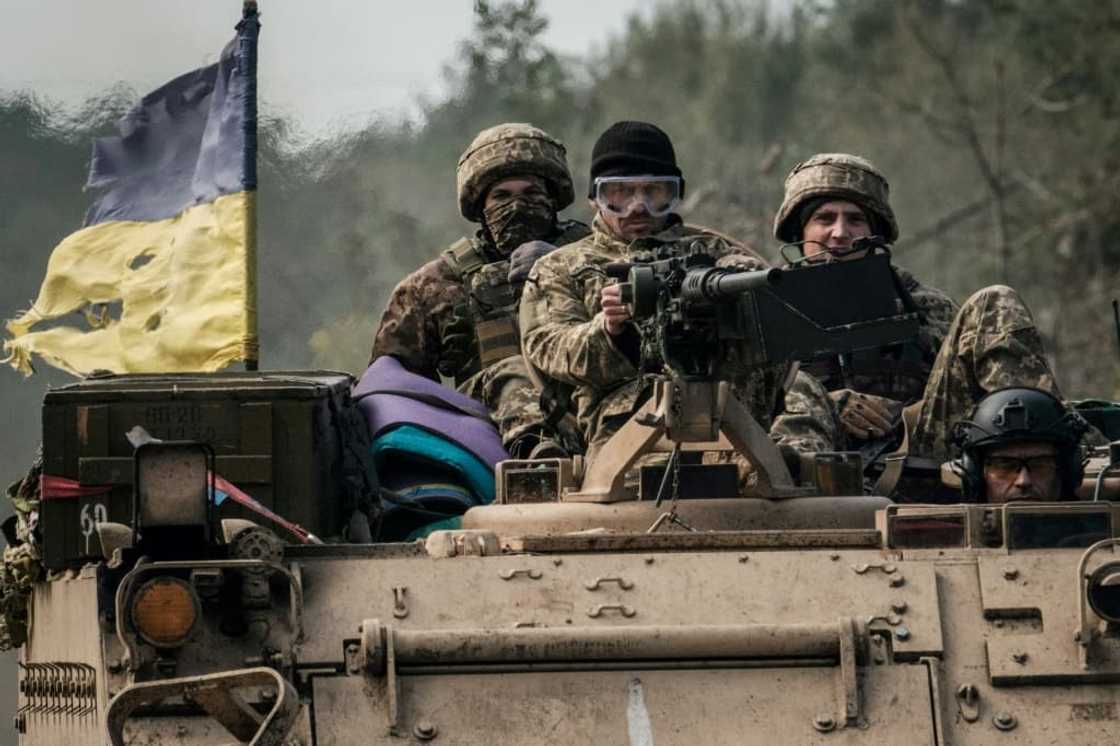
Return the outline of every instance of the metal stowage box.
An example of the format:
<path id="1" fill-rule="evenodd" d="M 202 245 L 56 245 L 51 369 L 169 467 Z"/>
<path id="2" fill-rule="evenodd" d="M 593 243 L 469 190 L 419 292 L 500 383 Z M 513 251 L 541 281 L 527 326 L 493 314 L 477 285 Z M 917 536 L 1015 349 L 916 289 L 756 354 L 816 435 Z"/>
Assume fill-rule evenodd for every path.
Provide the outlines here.
<path id="1" fill-rule="evenodd" d="M 368 447 L 368 434 L 349 397 L 352 380 L 346 373 L 304 372 L 115 375 L 91 378 L 47 392 L 43 405 L 44 475 L 65 489 L 45 492 L 41 508 L 44 562 L 50 568 L 72 566 L 101 553 L 94 527 L 97 521 L 131 523 L 133 448 L 125 434 L 138 424 L 158 439 L 209 442 L 216 455 L 216 473 L 283 517 L 322 537 L 338 533 L 345 518 L 341 513 L 353 503 L 352 478 L 347 478 L 346 446 Z M 218 517 L 253 517 L 228 498 L 220 506 Z"/>

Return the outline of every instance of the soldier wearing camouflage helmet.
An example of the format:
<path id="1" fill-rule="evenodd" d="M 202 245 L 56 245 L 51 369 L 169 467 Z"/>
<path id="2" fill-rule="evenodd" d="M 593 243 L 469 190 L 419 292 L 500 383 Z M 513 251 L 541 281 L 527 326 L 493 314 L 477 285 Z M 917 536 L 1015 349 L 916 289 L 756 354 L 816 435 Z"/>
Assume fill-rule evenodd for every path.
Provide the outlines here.
<path id="1" fill-rule="evenodd" d="M 383 355 L 392 355 L 410 370 L 437 380 L 442 376 L 453 379 L 459 390 L 487 404 L 512 456 L 560 454 L 563 437 L 543 423 L 536 391 L 525 370 L 520 351 L 516 312 L 524 280 L 535 259 L 590 232 L 579 222 L 558 220 L 557 213 L 572 203 L 574 193 L 563 144 L 543 130 L 525 123 L 506 123 L 481 131 L 460 157 L 457 170 L 457 189 L 460 214 L 481 226 L 474 236 L 462 238 L 400 282 L 393 291 L 374 339 L 370 362 Z"/>
<path id="2" fill-rule="evenodd" d="M 879 348 L 804 361 L 803 368 L 823 383 L 834 400 L 849 446 L 861 449 L 873 473 L 883 469 L 875 488 L 885 494 L 895 489 L 905 465 L 925 467 L 935 475 L 939 464 L 948 458 L 952 423 L 963 419 L 986 393 L 1010 386 L 1029 386 L 1060 397 L 1054 375 L 1047 361 L 1040 336 L 1030 312 L 1013 288 L 992 285 L 975 293 L 960 308 L 947 294 L 918 282 L 910 273 L 895 267 L 896 283 L 910 309 L 919 315 L 919 331 L 913 339 Z M 887 179 L 866 159 L 849 154 L 818 154 L 795 167 L 785 181 L 785 196 L 774 220 L 774 235 L 787 246 L 800 248 L 801 257 L 792 261 L 850 261 L 864 257 L 875 243 L 892 244 L 900 233 L 889 199 Z M 908 488 L 924 491 L 915 481 L 908 480 Z"/>
<path id="3" fill-rule="evenodd" d="M 874 442 L 886 435 L 903 407 L 921 398 L 934 362 L 958 308 L 951 298 L 939 290 L 921 284 L 907 271 L 895 267 L 899 284 L 913 301 L 920 318 L 920 330 L 915 339 L 881 348 L 804 361 L 802 366 L 828 388 L 838 405 L 848 436 L 858 443 Z M 855 155 L 817 154 L 794 168 L 785 182 L 785 197 L 774 220 L 774 235 L 786 244 L 798 246 L 807 261 L 848 260 L 862 257 L 867 251 L 853 250 L 853 240 L 879 235 L 887 244 L 898 239 L 898 225 L 889 201 L 889 187 L 885 178 L 870 162 Z"/>
<path id="4" fill-rule="evenodd" d="M 856 155 L 838 154 L 817 154 L 795 167 L 786 179 L 784 200 L 774 220 L 774 234 L 780 240 L 791 243 L 802 241 L 805 226 L 814 212 L 826 202 L 848 202 L 855 205 L 874 233 L 881 236 L 890 244 L 898 238 L 897 222 L 889 202 L 889 185 L 881 173 L 867 160 Z M 828 250 L 827 245 L 814 245 L 805 246 L 806 255 Z"/>

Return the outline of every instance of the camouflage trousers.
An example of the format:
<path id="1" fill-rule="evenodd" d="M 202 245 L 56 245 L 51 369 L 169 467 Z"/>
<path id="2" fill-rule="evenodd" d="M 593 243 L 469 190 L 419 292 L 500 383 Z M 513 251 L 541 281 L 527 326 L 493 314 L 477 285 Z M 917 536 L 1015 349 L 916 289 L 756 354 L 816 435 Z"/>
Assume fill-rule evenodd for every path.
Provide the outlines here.
<path id="1" fill-rule="evenodd" d="M 539 392 L 530 377 L 523 358 L 517 354 L 492 364 L 459 385 L 460 392 L 485 404 L 498 428 L 504 446 L 509 450 L 519 438 L 531 432 L 541 432 L 544 428 L 544 417 L 539 404 Z"/>
<path id="2" fill-rule="evenodd" d="M 956 422 L 967 419 L 978 401 L 989 392 L 1012 386 L 1034 387 L 1061 398 L 1054 374 L 1046 358 L 1041 336 L 1030 312 L 1016 291 L 1007 286 L 995 285 L 982 289 L 971 296 L 956 315 L 932 368 L 921 403 L 915 427 L 910 435 L 910 454 L 943 462 L 951 457 L 950 431 Z"/>

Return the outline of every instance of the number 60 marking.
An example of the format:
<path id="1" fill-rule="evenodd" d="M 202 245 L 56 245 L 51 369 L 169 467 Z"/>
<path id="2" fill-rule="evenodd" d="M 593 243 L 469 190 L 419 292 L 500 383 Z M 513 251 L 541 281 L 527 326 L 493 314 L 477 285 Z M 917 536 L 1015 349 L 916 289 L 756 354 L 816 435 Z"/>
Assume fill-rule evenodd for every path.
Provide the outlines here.
<path id="1" fill-rule="evenodd" d="M 82 533 L 85 538 L 85 552 L 87 555 L 91 553 L 90 542 L 92 537 L 96 529 L 96 524 L 101 523 L 108 522 L 108 512 L 106 506 L 102 503 L 88 503 L 82 507 L 80 515 L 80 528 Z"/>

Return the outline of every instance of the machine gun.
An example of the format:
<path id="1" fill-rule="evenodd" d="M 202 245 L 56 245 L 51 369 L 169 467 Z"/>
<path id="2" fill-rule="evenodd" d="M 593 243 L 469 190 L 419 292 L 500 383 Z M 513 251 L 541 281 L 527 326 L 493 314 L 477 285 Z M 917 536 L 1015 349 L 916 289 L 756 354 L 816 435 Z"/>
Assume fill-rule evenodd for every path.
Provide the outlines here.
<path id="1" fill-rule="evenodd" d="M 624 280 L 623 299 L 630 305 L 632 317 L 643 329 L 643 372 L 657 376 L 653 396 L 608 442 L 593 463 L 588 464 L 579 490 L 566 493 L 564 501 L 613 502 L 630 498 L 623 476 L 642 455 L 654 449 L 664 437 L 674 443 L 674 458 L 684 443 L 696 450 L 738 450 L 757 470 L 757 494 L 768 497 L 799 496 L 807 492 L 795 485 L 786 464 L 767 433 L 732 394 L 729 381 L 751 369 L 888 344 L 912 337 L 919 330 L 916 309 L 891 269 L 889 250 L 871 241 L 866 257 L 850 261 L 794 265 L 783 269 L 736 271 L 716 266 L 715 259 L 696 243 L 685 255 L 639 264 L 612 264 L 607 273 Z"/>
<path id="2" fill-rule="evenodd" d="M 632 317 L 646 328 L 650 319 L 658 353 L 651 357 L 678 377 L 718 377 L 726 373 L 884 345 L 912 337 L 918 330 L 917 310 L 890 268 L 890 254 L 880 244 L 871 243 L 866 247 L 875 250 L 863 259 L 744 271 L 715 266 L 715 258 L 696 245 L 687 255 L 643 264 L 616 263 L 608 266 L 608 273 L 624 282 L 622 299 L 630 305 Z"/>

